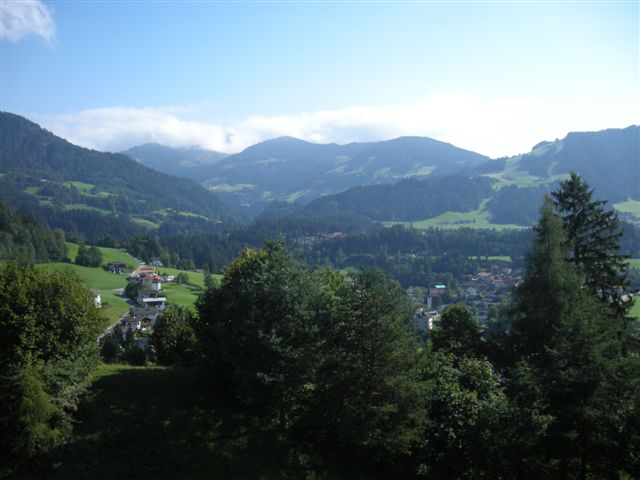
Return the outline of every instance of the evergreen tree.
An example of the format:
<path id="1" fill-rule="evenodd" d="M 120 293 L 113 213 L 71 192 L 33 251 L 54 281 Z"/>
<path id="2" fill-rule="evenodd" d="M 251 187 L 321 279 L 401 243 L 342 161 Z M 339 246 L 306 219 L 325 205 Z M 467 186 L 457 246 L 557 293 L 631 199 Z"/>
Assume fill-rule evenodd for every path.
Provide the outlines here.
<path id="1" fill-rule="evenodd" d="M 547 199 L 543 206 L 540 219 L 535 228 L 535 240 L 527 262 L 524 280 L 515 293 L 514 315 L 511 334 L 513 362 L 509 375 L 509 393 L 521 415 L 545 419 L 528 459 L 527 477 L 532 478 L 609 478 L 621 472 L 635 473 L 638 466 L 633 449 L 627 442 L 631 438 L 638 438 L 637 420 L 640 395 L 638 358 L 634 355 L 626 359 L 619 354 L 615 330 L 607 319 L 604 308 L 583 286 L 583 276 L 574 263 L 566 262 L 568 243 L 560 220 Z"/>
<path id="2" fill-rule="evenodd" d="M 422 368 L 424 364 L 420 345 L 415 334 L 411 329 L 413 310 L 407 296 L 397 283 L 389 279 L 378 269 L 368 269 L 351 275 L 347 281 L 340 273 L 324 272 L 321 284 L 331 308 L 329 316 L 318 324 L 322 348 L 306 415 L 297 425 L 298 438 L 308 447 L 307 453 L 318 460 L 318 464 L 356 465 L 362 470 L 376 471 L 406 463 L 411 449 L 419 440 L 424 422 Z"/>
<path id="3" fill-rule="evenodd" d="M 620 254 L 620 239 L 622 235 L 617 214 L 612 210 L 605 210 L 606 201 L 592 199 L 593 190 L 577 173 L 571 173 L 570 179 L 560 183 L 560 188 L 552 193 L 556 210 L 562 219 L 566 237 L 566 243 L 569 249 L 567 258 L 578 266 L 580 271 L 585 274 L 585 283 L 594 294 L 612 307 L 614 315 L 623 318 L 631 303 L 622 302 L 622 296 L 627 285 L 626 274 L 627 256 Z"/>

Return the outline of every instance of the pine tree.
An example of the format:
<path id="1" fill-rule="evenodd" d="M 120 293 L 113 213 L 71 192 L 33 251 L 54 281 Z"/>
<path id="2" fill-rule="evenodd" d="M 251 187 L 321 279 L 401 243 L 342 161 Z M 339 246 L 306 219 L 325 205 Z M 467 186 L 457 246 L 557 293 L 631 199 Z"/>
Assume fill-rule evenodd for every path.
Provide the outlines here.
<path id="1" fill-rule="evenodd" d="M 630 306 L 629 302 L 625 303 L 622 298 L 625 288 L 629 285 L 626 278 L 627 256 L 619 254 L 621 233 L 618 216 L 614 211 L 605 209 L 606 201 L 592 199 L 593 190 L 577 173 L 571 173 L 570 179 L 560 183 L 560 188 L 552 193 L 556 210 L 562 219 L 567 238 L 566 243 L 569 249 L 567 258 L 576 264 L 585 277 L 585 284 L 599 299 L 610 305 L 613 315 L 623 319 Z"/>
<path id="2" fill-rule="evenodd" d="M 547 427 L 539 433 L 529 467 L 534 464 L 539 470 L 529 469 L 529 475 L 548 478 L 608 478 L 620 471 L 635 472 L 637 461 L 628 443 L 630 438 L 638 438 L 637 417 L 640 373 L 637 354 L 622 358 L 617 347 L 616 330 L 607 319 L 605 305 L 583 288 L 584 276 L 574 263 L 565 261 L 569 247 L 560 219 L 554 213 L 550 201 L 546 200 L 538 223 L 535 228 L 535 240 L 527 262 L 524 280 L 516 291 L 511 339 L 515 361 L 509 375 L 509 394 L 523 414 L 548 419 Z"/>

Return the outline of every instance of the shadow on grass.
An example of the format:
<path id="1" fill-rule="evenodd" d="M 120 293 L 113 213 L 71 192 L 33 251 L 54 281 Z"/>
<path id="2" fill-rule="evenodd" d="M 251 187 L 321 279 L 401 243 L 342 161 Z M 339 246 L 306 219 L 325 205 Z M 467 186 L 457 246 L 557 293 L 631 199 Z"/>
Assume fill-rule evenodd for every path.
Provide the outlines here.
<path id="1" fill-rule="evenodd" d="M 207 390 L 207 383 L 196 369 L 168 369 L 156 368 L 108 367 L 109 371 L 94 383 L 87 398 L 81 403 L 72 441 L 54 453 L 54 469 L 46 473 L 46 478 L 59 479 L 133 479 L 296 478 L 304 477 L 303 472 L 291 472 L 286 469 L 288 450 L 274 433 L 253 430 L 249 420 L 233 406 L 221 400 L 219 395 Z"/>

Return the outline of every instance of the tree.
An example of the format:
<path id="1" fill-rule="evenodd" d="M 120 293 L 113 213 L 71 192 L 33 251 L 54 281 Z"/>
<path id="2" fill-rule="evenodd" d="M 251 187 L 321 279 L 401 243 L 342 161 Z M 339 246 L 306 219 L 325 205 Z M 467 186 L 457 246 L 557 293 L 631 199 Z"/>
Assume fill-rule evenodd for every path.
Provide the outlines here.
<path id="1" fill-rule="evenodd" d="M 623 318 L 631 305 L 622 301 L 623 290 L 627 286 L 626 271 L 628 257 L 619 253 L 621 233 L 618 216 L 613 210 L 605 210 L 606 200 L 592 200 L 593 189 L 576 173 L 571 173 L 570 178 L 560 183 L 560 188 L 552 193 L 556 210 L 562 219 L 568 248 L 568 260 L 576 264 L 585 277 L 585 284 L 597 297 L 612 307 L 615 315 Z"/>
<path id="2" fill-rule="evenodd" d="M 477 357 L 482 354 L 483 348 L 481 339 L 482 333 L 482 329 L 478 321 L 469 309 L 463 305 L 456 304 L 448 307 L 444 310 L 441 320 L 440 328 L 434 329 L 431 333 L 431 342 L 435 351 L 442 351 L 451 353 L 458 357 L 466 356 Z"/>
<path id="3" fill-rule="evenodd" d="M 281 242 L 267 242 L 262 250 L 247 249 L 225 270 L 220 286 L 208 289 L 198 302 L 197 331 L 202 341 L 206 360 L 215 378 L 260 420 L 261 424 L 277 431 L 314 465 L 324 469 L 329 465 L 351 463 L 370 471 L 408 456 L 412 445 L 420 437 L 422 416 L 420 371 L 422 358 L 417 337 L 411 330 L 412 308 L 403 290 L 380 272 L 371 270 L 351 275 L 348 281 L 341 273 L 329 269 L 313 272 L 292 257 Z"/>
<path id="4" fill-rule="evenodd" d="M 215 284 L 215 282 L 210 272 L 208 271 L 207 270 L 204 274 L 204 284 L 205 288 L 210 288 L 214 286 Z"/>
<path id="5" fill-rule="evenodd" d="M 98 360 L 96 339 L 101 330 L 102 320 L 90 294 L 73 275 L 67 272 L 50 272 L 29 266 L 10 265 L 0 265 L 0 366 L 0 428 L 4 434 L 0 438 L 0 475 L 3 468 L 10 470 L 35 453 L 48 449 L 66 438 L 71 428 L 70 413 L 75 407 L 86 383 L 88 375 Z"/>
<path id="6" fill-rule="evenodd" d="M 536 227 L 534 243 L 527 259 L 524 280 L 516 291 L 511 336 L 512 367 L 509 371 L 509 393 L 522 415 L 544 419 L 546 424 L 538 433 L 527 470 L 529 478 L 610 478 L 620 472 L 636 474 L 639 462 L 628 444 L 628 438 L 638 438 L 638 410 L 640 398 L 640 372 L 637 355 L 624 358 L 617 347 L 616 331 L 608 320 L 603 306 L 584 287 L 584 276 L 574 263 L 565 261 L 569 244 L 565 236 L 561 220 L 554 213 L 550 201 L 546 200 Z"/>
<path id="7" fill-rule="evenodd" d="M 200 335 L 206 360 L 215 380 L 267 425 L 275 424 L 283 432 L 295 417 L 304 396 L 308 394 L 307 385 L 311 383 L 316 361 L 317 349 L 313 319 L 318 310 L 316 301 L 319 291 L 306 269 L 288 253 L 281 242 L 267 242 L 262 250 L 246 249 L 225 270 L 220 287 L 207 289 L 198 302 L 197 330 Z"/>
<path id="8" fill-rule="evenodd" d="M 137 299 L 139 294 L 142 289 L 142 283 L 134 279 L 130 279 L 125 287 L 124 291 L 127 297 L 133 300 Z"/>
<path id="9" fill-rule="evenodd" d="M 350 274 L 348 282 L 340 273 L 329 270 L 321 272 L 320 284 L 327 297 L 324 301 L 330 306 L 326 317 L 316 324 L 322 347 L 306 412 L 296 426 L 297 436 L 319 465 L 340 464 L 358 465 L 362 470 L 377 471 L 406 462 L 413 446 L 421 436 L 423 420 L 421 369 L 423 365 L 421 348 L 416 335 L 411 329 L 413 309 L 408 297 L 396 282 L 389 279 L 376 268 Z"/>
<path id="10" fill-rule="evenodd" d="M 499 478 L 509 468 L 504 468 L 504 441 L 506 420 L 510 421 L 508 400 L 500 384 L 499 378 L 489 361 L 443 351 L 432 351 L 427 354 L 424 376 L 425 383 L 424 404 L 427 419 L 420 444 L 416 452 L 419 473 L 427 478 L 441 479 L 462 478 L 466 479 Z"/>
<path id="11" fill-rule="evenodd" d="M 175 281 L 178 284 L 185 284 L 189 283 L 189 275 L 183 271 L 176 276 Z"/>
<path id="12" fill-rule="evenodd" d="M 173 306 L 169 306 L 158 316 L 152 338 L 152 343 L 155 348 L 158 362 L 163 365 L 179 365 L 188 366 L 193 364 L 196 359 L 196 355 L 197 341 L 192 319 L 189 310 L 179 307 Z"/>
<path id="13" fill-rule="evenodd" d="M 102 253 L 100 249 L 94 246 L 87 248 L 84 244 L 80 244 L 78 250 L 75 262 L 78 265 L 92 267 L 99 267 L 102 262 Z"/>

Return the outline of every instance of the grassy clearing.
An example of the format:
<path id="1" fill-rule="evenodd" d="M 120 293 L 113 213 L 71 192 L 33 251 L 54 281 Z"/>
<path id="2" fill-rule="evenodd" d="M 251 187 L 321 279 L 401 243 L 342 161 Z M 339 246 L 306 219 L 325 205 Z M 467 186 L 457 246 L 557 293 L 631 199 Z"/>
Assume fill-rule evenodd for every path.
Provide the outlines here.
<path id="1" fill-rule="evenodd" d="M 156 223 L 146 219 L 138 217 L 132 217 L 131 220 L 134 223 L 150 229 L 155 229 L 159 228 L 160 225 Z"/>
<path id="2" fill-rule="evenodd" d="M 72 188 L 80 192 L 85 193 L 91 193 L 95 186 L 94 184 L 78 181 L 67 181 L 62 184 L 68 188 Z"/>
<path id="3" fill-rule="evenodd" d="M 524 170 L 520 170 L 520 164 L 521 156 L 508 159 L 503 170 L 504 171 L 483 175 L 498 181 L 492 185 L 494 190 L 499 190 L 504 187 L 513 185 L 522 188 L 531 187 L 535 187 L 552 183 L 568 179 L 570 174 L 560 174 L 554 175 L 549 171 L 547 177 L 541 177 L 533 176 Z M 540 156 L 549 148 L 556 148 L 552 144 L 539 147 L 533 152 L 535 156 Z"/>
<path id="4" fill-rule="evenodd" d="M 24 193 L 29 194 L 27 195 L 37 196 L 41 189 L 41 187 L 35 186 L 29 186 L 31 187 L 27 187 L 24 189 Z"/>
<path id="5" fill-rule="evenodd" d="M 112 213 L 104 209 L 99 208 L 79 203 L 68 204 L 64 205 L 63 210 L 67 211 L 74 210 L 84 210 L 93 211 L 104 215 L 108 215 Z"/>
<path id="6" fill-rule="evenodd" d="M 168 303 L 179 306 L 189 308 L 193 310 L 196 301 L 198 297 L 203 291 L 203 289 L 192 285 L 177 284 L 169 283 L 164 283 L 163 286 Z"/>
<path id="7" fill-rule="evenodd" d="M 492 260 L 501 261 L 505 262 L 510 263 L 512 262 L 512 258 L 509 256 L 470 256 L 469 258 L 473 259 L 482 260 Z"/>
<path id="8" fill-rule="evenodd" d="M 634 304 L 629 313 L 630 317 L 635 317 L 640 319 L 640 296 L 635 296 L 634 299 Z"/>
<path id="9" fill-rule="evenodd" d="M 98 368 L 88 395 L 82 400 L 78 413 L 78 420 L 71 441 L 56 451 L 53 460 L 57 466 L 45 475 L 52 480 L 110 479 L 139 480 L 237 478 L 305 478 L 303 472 L 288 472 L 282 468 L 287 451 L 275 434 L 258 430 L 251 426 L 251 420 L 234 406 L 222 401 L 216 392 L 206 390 L 208 383 L 199 371 L 192 369 L 173 369 L 158 367 L 135 367 L 119 365 L 105 365 Z"/>
<path id="10" fill-rule="evenodd" d="M 405 176 L 405 177 L 426 176 L 430 175 L 435 169 L 437 167 L 433 166 L 422 166 L 424 167 L 417 168 L 408 172 Z"/>
<path id="11" fill-rule="evenodd" d="M 303 190 L 295 192 L 286 197 L 285 201 L 289 203 L 293 203 L 302 198 L 311 193 L 311 190 L 307 189 L 308 190 Z"/>
<path id="12" fill-rule="evenodd" d="M 240 191 L 247 189 L 251 189 L 255 188 L 255 185 L 242 183 L 232 185 L 225 183 L 222 184 L 214 185 L 207 187 L 210 190 L 216 192 L 232 193 Z"/>
<path id="13" fill-rule="evenodd" d="M 38 265 L 38 267 L 56 271 L 70 271 L 76 274 L 83 284 L 87 285 L 88 287 L 100 290 L 111 290 L 119 288 L 123 288 L 126 284 L 126 277 L 121 275 L 116 275 L 105 271 L 100 268 L 85 267 L 67 263 L 46 263 Z"/>
<path id="14" fill-rule="evenodd" d="M 476 210 L 465 212 L 446 212 L 432 218 L 418 221 L 408 222 L 383 222 L 387 226 L 398 224 L 412 226 L 413 228 L 424 229 L 432 228 L 455 229 L 464 228 L 504 230 L 509 229 L 525 229 L 526 227 L 513 224 L 495 224 L 490 222 L 490 213 L 484 208 L 489 199 L 484 199 Z"/>
<path id="15" fill-rule="evenodd" d="M 629 199 L 626 201 L 613 204 L 613 207 L 619 211 L 625 213 L 630 213 L 635 215 L 640 216 L 640 201 Z"/>
<path id="16" fill-rule="evenodd" d="M 165 267 L 158 267 L 159 274 L 164 275 L 164 274 L 176 276 L 181 273 L 186 273 L 189 277 L 189 283 L 192 283 L 204 289 L 204 274 L 199 272 L 181 270 L 173 268 Z M 217 274 L 212 274 L 214 281 L 220 281 L 223 275 Z"/>
<path id="17" fill-rule="evenodd" d="M 629 260 L 629 266 L 633 268 L 637 268 L 640 269 L 640 259 L 634 258 L 630 259 Z"/>
<path id="18" fill-rule="evenodd" d="M 103 259 L 102 266 L 112 262 L 123 263 L 132 268 L 136 268 L 138 265 L 138 261 L 128 253 L 116 248 L 98 247 L 102 253 Z M 74 262 L 76 258 L 78 250 L 78 245 L 70 242 L 66 242 L 68 250 L 68 255 L 71 261 Z"/>
<path id="19" fill-rule="evenodd" d="M 622 218 L 635 224 L 640 224 L 640 201 L 630 199 L 626 201 L 613 204 L 614 209 L 621 213 Z"/>

